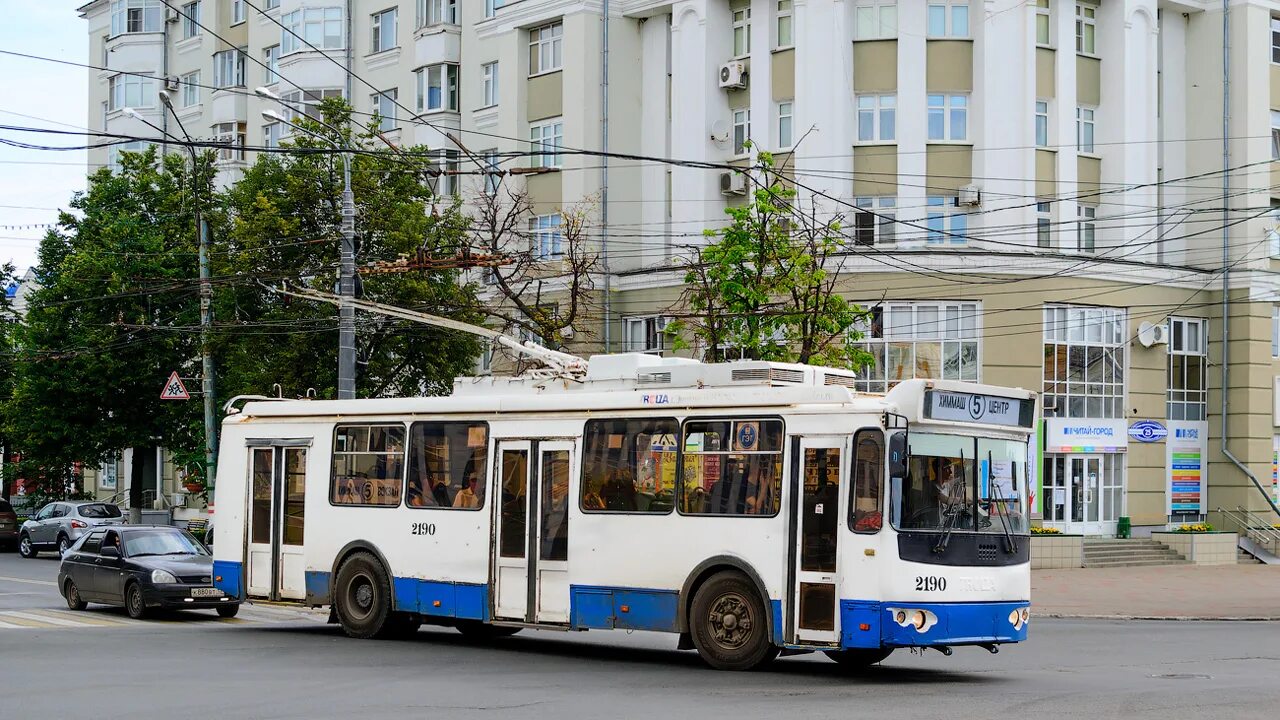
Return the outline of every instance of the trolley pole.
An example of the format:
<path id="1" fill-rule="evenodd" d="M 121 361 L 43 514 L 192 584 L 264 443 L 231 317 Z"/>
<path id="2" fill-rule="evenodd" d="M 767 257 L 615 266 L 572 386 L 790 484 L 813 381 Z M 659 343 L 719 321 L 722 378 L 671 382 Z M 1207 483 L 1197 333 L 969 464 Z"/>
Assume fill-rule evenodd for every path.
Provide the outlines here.
<path id="1" fill-rule="evenodd" d="M 355 299 L 355 209 L 354 196 L 351 188 L 350 153 L 345 151 L 342 155 L 344 168 L 344 188 L 342 196 L 342 207 L 339 292 L 342 301 L 339 307 L 339 344 L 338 399 L 355 399 L 356 355 L 355 309 L 351 301 Z"/>

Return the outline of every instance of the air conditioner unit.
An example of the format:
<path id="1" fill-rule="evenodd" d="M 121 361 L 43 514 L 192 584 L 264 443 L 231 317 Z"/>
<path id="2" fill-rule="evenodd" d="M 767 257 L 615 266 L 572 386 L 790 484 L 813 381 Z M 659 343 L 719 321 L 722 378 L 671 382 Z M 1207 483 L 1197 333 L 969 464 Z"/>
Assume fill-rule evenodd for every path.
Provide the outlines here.
<path id="1" fill-rule="evenodd" d="M 980 190 L 977 185 L 971 184 L 960 187 L 956 202 L 957 206 L 978 206 L 981 202 L 981 195 Z"/>
<path id="2" fill-rule="evenodd" d="M 728 89 L 741 88 L 745 88 L 747 84 L 746 69 L 744 63 L 737 61 L 731 61 L 721 66 L 719 73 L 719 87 Z"/>
<path id="3" fill-rule="evenodd" d="M 1142 346 L 1149 347 L 1158 344 L 1168 345 L 1170 332 L 1168 323 L 1156 324 L 1144 321 L 1140 323 L 1137 335 L 1137 339 Z"/>
<path id="4" fill-rule="evenodd" d="M 170 504 L 174 507 L 186 507 L 187 494 L 183 493 L 172 493 L 170 496 Z"/>
<path id="5" fill-rule="evenodd" d="M 166 11 L 165 18 L 166 22 L 170 23 L 174 23 L 178 22 L 179 18 L 179 14 L 177 9 L 171 8 L 167 8 Z"/>
<path id="6" fill-rule="evenodd" d="M 180 77 L 172 75 L 165 78 L 165 88 L 167 91 L 174 92 L 178 91 L 180 86 Z"/>
<path id="7" fill-rule="evenodd" d="M 720 174 L 720 190 L 722 194 L 726 196 L 746 194 L 746 178 L 744 174 L 736 171 L 727 171 Z"/>

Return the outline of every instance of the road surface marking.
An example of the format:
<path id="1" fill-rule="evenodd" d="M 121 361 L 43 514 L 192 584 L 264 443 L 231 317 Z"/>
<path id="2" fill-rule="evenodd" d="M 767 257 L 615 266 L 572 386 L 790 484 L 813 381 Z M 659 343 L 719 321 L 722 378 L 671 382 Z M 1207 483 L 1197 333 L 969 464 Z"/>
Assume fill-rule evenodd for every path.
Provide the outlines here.
<path id="1" fill-rule="evenodd" d="M 91 623 L 75 620 L 69 620 L 46 614 L 42 614 L 38 611 L 29 612 L 15 611 L 2 611 L 0 616 L 8 620 L 26 620 L 39 623 L 49 623 L 60 626 L 77 627 L 82 627 Z"/>
<path id="2" fill-rule="evenodd" d="M 53 581 L 39 580 L 34 579 L 0 576 L 0 581 L 32 584 L 57 587 L 57 583 Z"/>

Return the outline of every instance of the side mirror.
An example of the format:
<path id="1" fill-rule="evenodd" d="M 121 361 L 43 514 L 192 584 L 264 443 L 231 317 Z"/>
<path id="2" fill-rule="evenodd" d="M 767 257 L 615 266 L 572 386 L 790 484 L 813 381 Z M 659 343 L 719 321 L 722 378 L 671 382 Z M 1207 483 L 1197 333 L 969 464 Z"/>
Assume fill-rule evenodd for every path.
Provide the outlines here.
<path id="1" fill-rule="evenodd" d="M 119 549 L 114 546 L 101 547 L 100 553 L 101 557 L 109 559 L 117 559 L 121 557 Z"/>
<path id="2" fill-rule="evenodd" d="M 907 432 L 894 432 L 888 438 L 888 473 L 890 478 L 904 478 L 907 473 L 907 457 L 908 453 L 907 438 Z"/>

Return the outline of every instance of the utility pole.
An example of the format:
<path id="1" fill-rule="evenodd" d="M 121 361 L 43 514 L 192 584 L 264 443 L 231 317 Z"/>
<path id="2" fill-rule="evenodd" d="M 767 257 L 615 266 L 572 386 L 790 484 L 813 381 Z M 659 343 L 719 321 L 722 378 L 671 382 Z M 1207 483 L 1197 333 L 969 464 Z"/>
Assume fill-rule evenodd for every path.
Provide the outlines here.
<path id="1" fill-rule="evenodd" d="M 342 196 L 342 209 L 339 294 L 343 301 L 339 306 L 339 350 L 338 399 L 354 399 L 356 395 L 355 386 L 356 364 L 355 308 L 351 301 L 355 299 L 355 204 L 350 182 L 350 153 L 343 153 L 344 171 L 344 188 Z"/>

